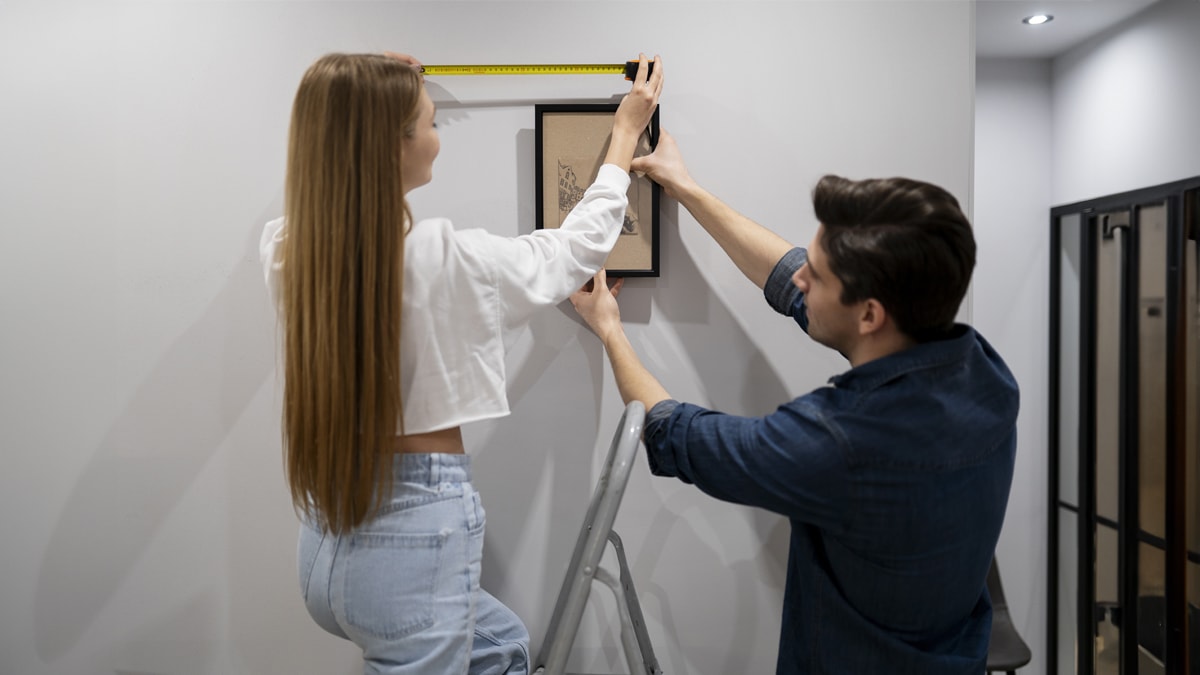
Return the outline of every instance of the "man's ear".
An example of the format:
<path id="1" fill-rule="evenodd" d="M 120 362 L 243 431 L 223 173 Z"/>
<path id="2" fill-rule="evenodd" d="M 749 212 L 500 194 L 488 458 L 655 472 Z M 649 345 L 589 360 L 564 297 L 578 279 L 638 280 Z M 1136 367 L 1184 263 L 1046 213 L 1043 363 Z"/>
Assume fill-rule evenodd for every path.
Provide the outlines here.
<path id="1" fill-rule="evenodd" d="M 865 335 L 876 334 L 885 327 L 889 319 L 887 312 L 883 305 L 877 300 L 872 298 L 863 301 L 859 321 L 859 329 L 860 335 Z"/>

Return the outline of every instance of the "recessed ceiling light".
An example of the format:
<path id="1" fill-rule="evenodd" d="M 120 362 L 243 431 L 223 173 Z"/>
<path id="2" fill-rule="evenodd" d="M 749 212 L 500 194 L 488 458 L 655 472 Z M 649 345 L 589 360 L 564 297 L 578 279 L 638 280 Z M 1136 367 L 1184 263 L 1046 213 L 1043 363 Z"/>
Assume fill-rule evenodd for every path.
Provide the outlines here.
<path id="1" fill-rule="evenodd" d="M 1023 23 L 1030 25 L 1038 25 L 1047 23 L 1055 18 L 1051 15 L 1045 14 L 1036 14 L 1023 19 Z"/>

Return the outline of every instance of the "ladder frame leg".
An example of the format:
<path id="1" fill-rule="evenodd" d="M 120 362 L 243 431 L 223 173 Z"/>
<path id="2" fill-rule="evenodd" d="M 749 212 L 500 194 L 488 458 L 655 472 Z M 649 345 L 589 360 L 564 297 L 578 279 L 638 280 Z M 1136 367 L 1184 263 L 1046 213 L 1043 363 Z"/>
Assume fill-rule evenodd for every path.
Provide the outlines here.
<path id="1" fill-rule="evenodd" d="M 603 471 L 595 489 L 556 603 L 548 629 L 534 666 L 534 671 L 548 675 L 563 675 L 567 659 L 576 636 L 599 563 L 607 544 L 641 438 L 645 409 L 641 402 L 635 401 L 627 405 L 612 441 Z"/>
<path id="2" fill-rule="evenodd" d="M 633 623 L 630 613 L 630 608 L 620 587 L 621 581 L 604 568 L 597 568 L 595 579 L 609 587 L 612 591 L 616 602 L 619 618 L 620 638 L 624 654 L 631 675 L 644 675 L 648 673 L 647 667 L 636 634 L 633 630 Z"/>
<path id="3" fill-rule="evenodd" d="M 641 670 L 634 670 L 631 665 L 631 673 L 657 675 L 662 673 L 654 653 L 639 601 L 620 537 L 615 531 L 610 531 L 609 538 L 617 557 L 619 568 L 621 588 L 622 592 L 618 594 L 618 604 L 625 608 L 621 618 L 629 624 L 622 623 L 623 633 L 627 627 L 633 631 L 635 641 L 641 655 Z M 623 594 L 624 604 L 619 600 Z M 614 587 L 614 593 L 618 592 Z"/>

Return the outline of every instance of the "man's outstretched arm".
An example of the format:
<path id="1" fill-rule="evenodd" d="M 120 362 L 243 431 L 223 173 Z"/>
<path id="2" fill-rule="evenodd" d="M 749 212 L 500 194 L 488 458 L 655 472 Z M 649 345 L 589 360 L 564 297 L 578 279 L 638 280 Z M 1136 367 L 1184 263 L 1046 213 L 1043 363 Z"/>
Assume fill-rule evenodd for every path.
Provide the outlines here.
<path id="1" fill-rule="evenodd" d="M 764 508 L 791 517 L 805 516 L 810 522 L 838 524 L 846 511 L 845 453 L 839 449 L 837 439 L 820 416 L 808 414 L 813 406 L 791 406 L 760 419 L 734 416 L 675 401 L 637 357 L 621 325 L 615 296 L 624 280 L 618 280 L 610 292 L 602 269 L 594 278 L 592 290 L 582 290 L 571 296 L 572 304 L 604 344 L 624 403 L 639 400 L 647 409 L 644 438 L 649 467 L 654 475 L 675 477 L 725 501 Z"/>
<path id="2" fill-rule="evenodd" d="M 662 131 L 656 149 L 651 155 L 634 159 L 631 167 L 633 171 L 643 172 L 665 189 L 668 195 L 680 202 L 722 248 L 743 274 L 761 289 L 776 264 L 794 246 L 773 232 L 739 213 L 702 188 L 690 177 L 673 137 Z"/>

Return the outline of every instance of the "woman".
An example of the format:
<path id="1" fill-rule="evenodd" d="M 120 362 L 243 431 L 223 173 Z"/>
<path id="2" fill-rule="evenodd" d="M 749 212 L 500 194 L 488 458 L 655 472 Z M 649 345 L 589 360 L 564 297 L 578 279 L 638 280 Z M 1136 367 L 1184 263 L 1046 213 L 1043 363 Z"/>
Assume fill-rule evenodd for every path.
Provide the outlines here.
<path id="1" fill-rule="evenodd" d="M 300 517 L 299 569 L 302 592 L 310 614 L 322 628 L 361 646 L 367 673 L 526 673 L 529 667 L 527 630 L 513 612 L 479 587 L 485 518 L 459 431 L 464 423 L 507 415 L 503 336 L 540 308 L 556 305 L 589 280 L 603 264 L 623 225 L 631 155 L 656 106 L 662 83 L 662 62 L 656 57 L 651 77 L 643 55 L 633 87 L 617 109 L 604 167 L 562 227 L 506 239 L 480 230 L 455 231 L 445 218 L 413 222 L 405 195 L 430 181 L 439 146 L 434 106 L 421 81 L 419 62 L 408 56 L 327 54 L 305 73 L 295 98 L 290 129 L 284 217 L 265 225 L 261 246 L 267 284 L 280 312 L 284 368 L 283 426 L 287 476 Z"/>

